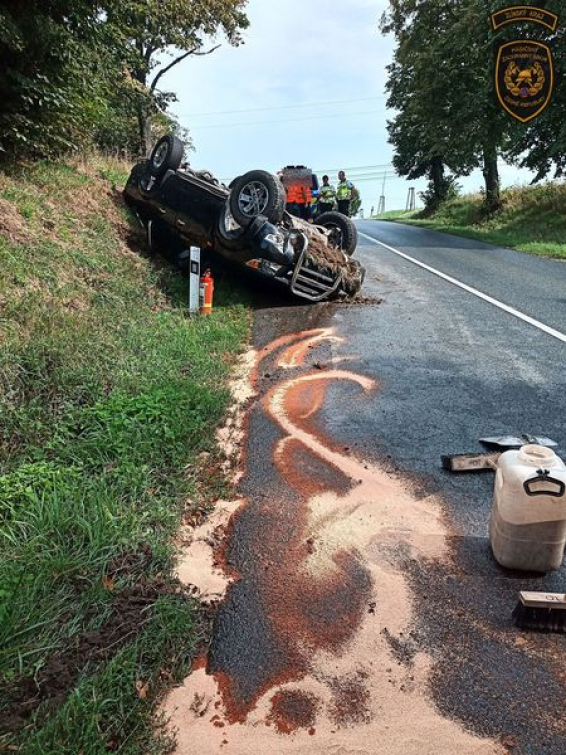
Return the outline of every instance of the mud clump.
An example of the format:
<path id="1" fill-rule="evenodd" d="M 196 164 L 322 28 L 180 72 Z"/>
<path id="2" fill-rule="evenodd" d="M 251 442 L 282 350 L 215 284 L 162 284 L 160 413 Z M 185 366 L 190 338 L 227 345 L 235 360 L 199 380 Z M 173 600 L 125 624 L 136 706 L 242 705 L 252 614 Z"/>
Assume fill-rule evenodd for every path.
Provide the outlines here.
<path id="1" fill-rule="evenodd" d="M 274 724 L 277 731 L 283 734 L 290 734 L 300 729 L 312 731 L 314 726 L 319 705 L 318 700 L 312 695 L 304 692 L 288 690 L 277 693 L 271 700 L 272 707 L 267 722 Z"/>
<path id="2" fill-rule="evenodd" d="M 349 296 L 354 296 L 360 291 L 363 281 L 363 268 L 356 262 L 352 260 L 340 249 L 330 246 L 327 241 L 327 237 L 308 223 L 294 219 L 295 224 L 307 237 L 309 242 L 306 254 L 307 261 L 311 264 L 314 269 L 321 269 L 329 271 L 333 275 L 340 273 L 344 292 Z"/>

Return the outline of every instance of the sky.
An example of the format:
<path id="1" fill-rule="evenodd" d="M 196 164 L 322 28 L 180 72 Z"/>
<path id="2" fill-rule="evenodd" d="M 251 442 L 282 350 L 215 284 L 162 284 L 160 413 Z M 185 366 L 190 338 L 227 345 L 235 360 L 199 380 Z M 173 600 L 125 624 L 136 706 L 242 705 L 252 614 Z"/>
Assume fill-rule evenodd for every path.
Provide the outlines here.
<path id="1" fill-rule="evenodd" d="M 383 0 L 250 0 L 247 11 L 251 26 L 244 32 L 244 44 L 235 49 L 219 37 L 220 49 L 205 57 L 189 57 L 162 79 L 163 88 L 175 92 L 179 100 L 171 109 L 184 127 L 189 129 L 196 151 L 189 156 L 194 168 L 211 170 L 219 179 L 229 180 L 249 170 L 261 168 L 274 172 L 288 164 L 306 164 L 322 176 L 326 171 L 335 185 L 338 171 L 343 168 L 361 192 L 366 217 L 384 190 L 386 210 L 405 208 L 409 187 L 414 187 L 417 194 L 425 188 L 426 180 L 408 181 L 395 175 L 391 163 L 393 151 L 387 140 L 386 122 L 395 114 L 386 108 L 386 67 L 393 57 L 394 40 L 380 35 L 379 20 L 389 4 Z M 502 186 L 529 183 L 531 173 L 502 164 Z M 465 192 L 477 191 L 484 183 L 478 170 L 471 176 L 458 180 Z"/>

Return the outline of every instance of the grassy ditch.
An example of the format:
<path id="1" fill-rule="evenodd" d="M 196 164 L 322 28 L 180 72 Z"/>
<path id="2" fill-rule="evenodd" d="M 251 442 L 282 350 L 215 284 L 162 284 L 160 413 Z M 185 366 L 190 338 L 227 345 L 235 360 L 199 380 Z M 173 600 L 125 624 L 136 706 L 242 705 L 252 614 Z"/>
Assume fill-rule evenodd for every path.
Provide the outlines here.
<path id="1" fill-rule="evenodd" d="M 185 315 L 186 283 L 172 269 L 155 267 L 135 250 L 140 241 L 116 190 L 127 177 L 123 165 L 100 159 L 81 164 L 38 164 L 0 177 L 0 442 L 0 751 L 42 755 L 93 755 L 110 752 L 140 754 L 164 752 L 168 745 L 153 734 L 153 713 L 162 688 L 183 675 L 208 628 L 198 603 L 172 579 L 173 537 L 186 507 L 203 505 L 225 491 L 222 476 L 214 473 L 217 455 L 214 437 L 230 398 L 225 384 L 233 361 L 248 337 L 250 316 L 239 292 L 226 283 L 217 287 L 214 315 L 192 321 Z"/>
<path id="2" fill-rule="evenodd" d="M 392 212 L 378 219 L 393 220 L 417 225 L 480 240 L 492 244 L 509 247 L 536 255 L 566 259 L 566 184 L 546 184 L 539 186 L 506 189 L 502 193 L 502 208 L 492 215 L 486 215 L 483 206 L 483 197 L 479 195 L 462 196 L 444 203 L 433 216 L 424 219 L 417 213 Z"/>

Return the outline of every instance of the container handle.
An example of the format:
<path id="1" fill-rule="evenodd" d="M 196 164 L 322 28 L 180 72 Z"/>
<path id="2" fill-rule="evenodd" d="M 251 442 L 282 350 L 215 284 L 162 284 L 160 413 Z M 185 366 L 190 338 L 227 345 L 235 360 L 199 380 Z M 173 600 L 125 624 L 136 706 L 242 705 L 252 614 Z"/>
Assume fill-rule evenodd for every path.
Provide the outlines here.
<path id="1" fill-rule="evenodd" d="M 559 498 L 563 497 L 566 491 L 566 484 L 561 480 L 551 477 L 549 470 L 539 469 L 536 476 L 525 481 L 523 485 L 525 491 L 528 496 L 533 497 L 542 495 L 546 495 Z M 552 485 L 558 485 L 558 490 L 546 490 L 544 489 L 532 490 L 532 484 L 541 482 L 546 482 Z"/>

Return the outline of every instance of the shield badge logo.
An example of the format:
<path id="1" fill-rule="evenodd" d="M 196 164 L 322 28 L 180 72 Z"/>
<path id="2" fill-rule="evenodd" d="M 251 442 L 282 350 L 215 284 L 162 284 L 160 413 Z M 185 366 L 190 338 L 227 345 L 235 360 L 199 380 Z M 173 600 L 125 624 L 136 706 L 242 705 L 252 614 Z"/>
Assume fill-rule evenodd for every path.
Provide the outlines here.
<path id="1" fill-rule="evenodd" d="M 496 93 L 501 106 L 513 117 L 521 122 L 526 123 L 538 116 L 550 102 L 554 87 L 554 63 L 550 47 L 540 42 L 529 40 L 517 40 L 503 44 L 499 47 L 495 70 Z"/>

